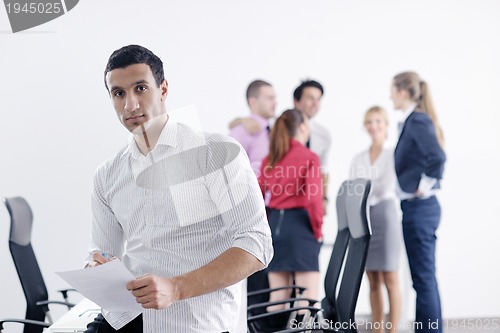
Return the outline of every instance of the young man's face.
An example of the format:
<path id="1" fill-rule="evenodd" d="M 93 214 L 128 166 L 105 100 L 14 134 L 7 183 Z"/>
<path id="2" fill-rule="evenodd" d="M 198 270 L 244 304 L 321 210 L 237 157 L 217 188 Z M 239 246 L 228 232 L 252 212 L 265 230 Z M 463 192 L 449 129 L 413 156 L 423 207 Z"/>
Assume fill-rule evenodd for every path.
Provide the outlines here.
<path id="1" fill-rule="evenodd" d="M 124 68 L 114 69 L 106 74 L 106 81 L 115 110 L 120 121 L 130 132 L 142 124 L 166 112 L 163 102 L 166 98 L 168 91 L 168 84 L 164 80 L 158 88 L 154 77 L 150 68 L 147 64 L 134 64 Z"/>
<path id="2" fill-rule="evenodd" d="M 276 97 L 273 86 L 263 86 L 259 88 L 259 93 L 257 97 L 252 97 L 251 104 L 251 108 L 259 115 L 267 119 L 274 117 L 275 113 L 276 105 Z"/>
<path id="3" fill-rule="evenodd" d="M 321 90 L 315 87 L 305 87 L 300 100 L 294 100 L 295 108 L 301 111 L 309 118 L 314 117 L 317 113 L 320 107 L 320 103 L 322 95 Z"/>

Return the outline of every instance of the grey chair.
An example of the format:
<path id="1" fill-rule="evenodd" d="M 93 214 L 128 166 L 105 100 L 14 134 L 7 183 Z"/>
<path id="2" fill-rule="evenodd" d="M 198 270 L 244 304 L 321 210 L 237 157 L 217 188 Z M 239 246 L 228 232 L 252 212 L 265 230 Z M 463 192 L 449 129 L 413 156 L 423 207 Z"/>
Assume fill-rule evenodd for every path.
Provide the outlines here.
<path id="1" fill-rule="evenodd" d="M 371 182 L 367 179 L 356 179 L 349 181 L 349 192 L 346 199 L 346 206 L 348 225 L 350 235 L 347 255 L 337 300 L 338 321 L 341 325 L 343 332 L 348 333 L 357 333 L 355 322 L 355 311 L 365 267 L 371 235 L 367 202 L 371 187 Z"/>
<path id="2" fill-rule="evenodd" d="M 33 220 L 33 214 L 29 205 L 25 199 L 21 197 L 14 197 L 12 198 L 5 198 L 4 202 L 11 217 L 11 223 L 9 241 L 9 247 L 24 294 L 27 304 L 25 319 L 31 321 L 40 322 L 44 323 L 47 316 L 49 326 L 52 322 L 48 306 L 50 304 L 60 304 L 68 307 L 69 310 L 75 304 L 68 302 L 68 292 L 75 289 L 69 289 L 59 290 L 65 301 L 54 301 L 48 300 L 48 294 L 46 286 L 34 252 L 31 243 L 31 235 Z M 26 322 L 23 333 L 38 333 L 43 331 L 43 326 L 37 323 L 31 322 Z M 20 320 L 8 320 L 10 321 L 21 322 Z M 8 321 L 3 319 L 2 323 Z"/>

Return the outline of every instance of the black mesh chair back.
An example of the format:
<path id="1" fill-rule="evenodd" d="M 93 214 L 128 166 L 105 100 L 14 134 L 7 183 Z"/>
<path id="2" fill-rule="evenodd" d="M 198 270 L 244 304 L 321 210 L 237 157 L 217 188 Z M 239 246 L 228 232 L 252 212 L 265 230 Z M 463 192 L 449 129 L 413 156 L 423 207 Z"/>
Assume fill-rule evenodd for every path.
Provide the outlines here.
<path id="1" fill-rule="evenodd" d="M 332 321 L 338 321 L 337 312 L 336 308 L 338 283 L 350 236 L 348 226 L 346 206 L 346 201 L 348 194 L 348 182 L 344 181 L 339 189 L 336 200 L 337 220 L 338 227 L 337 234 L 327 270 L 324 283 L 325 291 L 325 297 L 322 301 L 323 314 L 324 318 Z"/>
<path id="2" fill-rule="evenodd" d="M 25 318 L 30 320 L 45 321 L 45 316 L 44 307 L 35 303 L 48 300 L 48 292 L 31 244 L 31 235 L 33 215 L 30 207 L 24 198 L 18 197 L 4 199 L 5 204 L 11 217 L 11 224 L 9 240 L 9 248 L 19 277 L 26 300 L 27 306 Z M 38 333 L 43 331 L 43 327 L 34 325 L 26 324 L 23 333 Z"/>
<path id="3" fill-rule="evenodd" d="M 371 185 L 370 181 L 366 179 L 356 179 L 348 182 L 348 194 L 346 200 L 346 208 L 348 225 L 350 236 L 347 256 L 337 299 L 338 322 L 342 323 L 343 332 L 348 333 L 357 333 L 354 316 L 361 283 L 364 272 L 369 243 L 371 235 L 367 210 L 367 199 L 370 191 Z"/>

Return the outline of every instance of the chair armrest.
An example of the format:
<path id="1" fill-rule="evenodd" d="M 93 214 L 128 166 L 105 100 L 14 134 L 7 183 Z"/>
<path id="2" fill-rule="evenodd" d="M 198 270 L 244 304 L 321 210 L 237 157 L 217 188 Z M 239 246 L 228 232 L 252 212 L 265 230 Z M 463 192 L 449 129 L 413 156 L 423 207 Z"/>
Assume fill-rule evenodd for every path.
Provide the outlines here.
<path id="1" fill-rule="evenodd" d="M 314 304 L 319 302 L 318 300 L 307 298 L 303 298 L 300 297 L 296 298 L 291 298 L 279 301 L 271 302 L 267 302 L 254 304 L 247 307 L 247 311 L 249 311 L 274 305 L 284 304 L 289 303 L 294 303 L 298 301 L 308 301 L 308 306 L 312 306 Z"/>
<path id="2" fill-rule="evenodd" d="M 76 292 L 77 292 L 76 289 L 72 288 L 67 288 L 69 289 L 62 289 L 58 290 L 62 295 L 65 301 L 69 300 L 68 299 L 68 293 L 69 291 Z"/>
<path id="3" fill-rule="evenodd" d="M 308 310 L 315 314 L 323 309 L 309 306 L 304 306 L 302 307 L 297 307 L 286 309 L 275 311 L 268 313 L 259 314 L 254 316 L 248 317 L 247 322 L 251 322 L 278 315 L 291 313 L 300 310 Z"/>
<path id="4" fill-rule="evenodd" d="M 50 324 L 45 322 L 32 320 L 20 319 L 4 319 L 0 320 L 0 332 L 2 332 L 4 328 L 4 326 L 3 328 L 4 323 L 15 323 L 30 324 L 39 326 L 46 327 L 46 328 L 50 326 Z"/>
<path id="5" fill-rule="evenodd" d="M 40 301 L 36 302 L 36 305 L 39 306 L 44 306 L 51 304 L 55 304 L 64 305 L 68 307 L 68 309 L 70 309 L 75 306 L 75 304 L 67 302 L 61 301 L 54 301 L 48 300 L 46 301 Z"/>
<path id="6" fill-rule="evenodd" d="M 280 290 L 291 289 L 298 289 L 299 294 L 301 294 L 307 289 L 306 287 L 296 286 L 282 286 L 284 287 L 265 289 L 259 290 L 247 293 L 247 297 L 250 297 L 264 294 L 269 293 Z"/>

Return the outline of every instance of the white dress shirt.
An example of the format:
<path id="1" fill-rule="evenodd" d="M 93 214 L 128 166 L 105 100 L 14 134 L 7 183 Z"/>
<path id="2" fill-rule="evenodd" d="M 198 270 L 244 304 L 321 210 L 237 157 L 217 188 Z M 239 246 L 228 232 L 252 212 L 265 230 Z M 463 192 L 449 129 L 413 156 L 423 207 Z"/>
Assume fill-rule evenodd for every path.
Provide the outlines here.
<path id="1" fill-rule="evenodd" d="M 128 146 L 98 168 L 94 180 L 94 190 L 92 194 L 92 228 L 89 252 L 103 252 L 121 259 L 134 276 L 138 277 L 148 273 L 166 277 L 174 277 L 204 266 L 232 247 L 238 247 L 250 253 L 267 266 L 273 255 L 272 244 L 262 196 L 255 176 L 243 149 L 235 140 L 223 135 L 196 132 L 170 118 L 162 131 L 156 146 L 147 156 L 142 155 L 132 137 Z M 144 333 L 182 332 L 213 332 L 234 331 L 239 312 L 242 282 L 208 294 L 179 301 L 164 310 L 145 309 L 143 313 Z M 136 317 L 139 313 L 103 311 L 103 315 L 115 329 L 119 329 Z"/>
<path id="2" fill-rule="evenodd" d="M 396 198 L 396 177 L 394 167 L 394 153 L 393 149 L 384 148 L 372 165 L 370 158 L 370 153 L 368 149 L 356 155 L 352 161 L 350 171 L 350 179 L 361 178 L 371 179 L 371 191 L 369 196 L 368 203 L 371 207 L 385 200 Z"/>
<path id="3" fill-rule="evenodd" d="M 328 173 L 328 155 L 330 150 L 331 144 L 331 137 L 330 133 L 327 128 L 312 120 L 310 124 L 311 128 L 310 141 L 310 150 L 317 154 L 319 156 L 323 173 Z"/>

